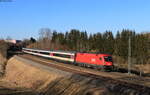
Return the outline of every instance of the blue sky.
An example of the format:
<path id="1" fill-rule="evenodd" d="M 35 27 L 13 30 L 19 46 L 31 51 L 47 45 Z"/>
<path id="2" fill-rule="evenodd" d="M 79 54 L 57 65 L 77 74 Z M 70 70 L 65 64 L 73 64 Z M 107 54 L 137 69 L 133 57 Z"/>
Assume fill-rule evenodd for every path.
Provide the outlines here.
<path id="1" fill-rule="evenodd" d="M 140 32 L 150 31 L 150 0 L 11 0 L 14 2 L 0 2 L 0 38 L 6 38 L 9 36 L 12 38 L 16 39 L 20 39 L 29 38 L 32 36 L 37 38 L 38 36 L 38 32 L 40 28 L 49 28 L 52 30 L 56 30 L 59 32 L 65 32 L 70 30 L 71 29 L 78 29 L 82 31 L 86 30 L 89 33 L 103 32 L 106 30 L 112 30 L 115 34 L 117 30 L 128 29 L 134 30 L 139 33 Z"/>

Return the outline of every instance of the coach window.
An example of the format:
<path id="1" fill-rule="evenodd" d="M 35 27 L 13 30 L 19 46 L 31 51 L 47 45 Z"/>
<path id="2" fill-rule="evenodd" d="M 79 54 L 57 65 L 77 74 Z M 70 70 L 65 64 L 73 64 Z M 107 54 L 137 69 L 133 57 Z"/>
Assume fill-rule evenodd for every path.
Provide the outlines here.
<path id="1" fill-rule="evenodd" d="M 47 52 L 39 52 L 42 54 L 49 55 L 51 53 Z"/>
<path id="2" fill-rule="evenodd" d="M 53 54 L 53 56 L 56 56 L 66 58 L 71 58 L 71 55 L 59 54 L 55 54 L 57 53 Z"/>

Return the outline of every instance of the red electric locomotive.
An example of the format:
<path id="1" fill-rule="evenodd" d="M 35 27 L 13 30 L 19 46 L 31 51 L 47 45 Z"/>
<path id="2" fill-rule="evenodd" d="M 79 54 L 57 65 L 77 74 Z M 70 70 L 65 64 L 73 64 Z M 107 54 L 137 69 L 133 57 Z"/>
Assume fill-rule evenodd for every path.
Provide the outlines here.
<path id="1" fill-rule="evenodd" d="M 111 68 L 112 70 L 113 66 L 112 56 L 108 54 L 103 54 L 89 53 L 76 53 L 75 60 L 75 61 L 77 64 L 81 64 L 81 65 L 89 67 L 102 68 Z"/>

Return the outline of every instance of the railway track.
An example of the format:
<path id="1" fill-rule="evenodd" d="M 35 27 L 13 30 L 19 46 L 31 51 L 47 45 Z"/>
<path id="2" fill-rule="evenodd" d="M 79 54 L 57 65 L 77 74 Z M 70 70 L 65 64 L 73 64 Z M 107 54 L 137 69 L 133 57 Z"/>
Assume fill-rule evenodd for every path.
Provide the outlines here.
<path id="1" fill-rule="evenodd" d="M 59 62 L 54 61 L 39 57 L 27 54 L 22 54 L 24 55 L 19 55 L 20 57 L 30 60 L 34 61 L 38 63 L 52 67 L 58 69 L 65 71 L 70 72 L 77 74 L 78 74 L 89 77 L 96 79 L 100 79 L 106 81 L 106 80 L 111 84 L 115 84 L 119 86 L 120 87 L 131 88 L 141 92 L 145 91 L 149 91 L 147 92 L 150 93 L 150 78 L 144 78 L 136 76 L 128 76 L 130 75 L 114 72 L 102 72 L 87 68 L 85 68 L 81 67 L 68 64 L 66 64 Z"/>

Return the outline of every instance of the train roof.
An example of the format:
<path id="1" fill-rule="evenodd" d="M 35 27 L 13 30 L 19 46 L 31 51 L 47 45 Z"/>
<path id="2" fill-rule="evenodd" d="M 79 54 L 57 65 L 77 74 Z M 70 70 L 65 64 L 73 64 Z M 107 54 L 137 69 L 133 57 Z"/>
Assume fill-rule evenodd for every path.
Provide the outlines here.
<path id="1" fill-rule="evenodd" d="M 70 51 L 56 50 L 46 50 L 36 49 L 26 48 L 22 48 L 28 50 L 32 50 L 42 52 L 48 52 L 48 53 L 52 52 L 55 53 L 53 52 L 60 53 L 73 54 L 77 53 L 81 53 L 94 54 L 99 54 L 106 55 L 110 55 L 112 54 L 101 52 L 86 52 L 74 51 Z"/>
<path id="2" fill-rule="evenodd" d="M 57 50 L 47 50 L 35 49 L 28 48 L 24 48 L 22 49 L 35 51 L 41 52 L 54 53 L 56 53 L 67 54 L 72 55 L 76 53 L 76 52 L 65 51 Z"/>

